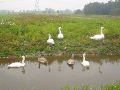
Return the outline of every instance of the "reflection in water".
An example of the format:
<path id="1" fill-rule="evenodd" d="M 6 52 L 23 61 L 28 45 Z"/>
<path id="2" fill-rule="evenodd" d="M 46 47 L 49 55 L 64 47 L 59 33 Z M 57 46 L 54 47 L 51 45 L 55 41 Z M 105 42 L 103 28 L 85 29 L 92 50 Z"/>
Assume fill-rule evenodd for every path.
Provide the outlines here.
<path id="1" fill-rule="evenodd" d="M 71 57 L 70 56 L 56 57 L 46 56 L 48 57 L 44 57 L 48 60 L 48 65 L 39 63 L 36 58 L 26 60 L 26 66 L 22 68 L 13 68 L 7 69 L 7 65 L 12 62 L 16 62 L 15 61 L 6 59 L 2 60 L 0 60 L 0 86 L 1 90 L 8 90 L 10 87 L 10 90 L 19 90 L 23 89 L 28 90 L 33 90 L 34 87 L 35 89 L 36 90 L 58 90 L 63 86 L 67 84 L 69 84 L 73 86 L 76 84 L 81 86 L 81 84 L 86 83 L 92 85 L 103 85 L 107 83 L 111 82 L 114 80 L 120 80 L 119 76 L 120 74 L 120 69 L 119 71 L 120 65 L 120 57 L 114 56 L 116 57 L 110 56 L 106 57 L 102 56 L 91 56 L 93 57 L 87 56 L 87 57 L 90 61 L 90 65 L 89 67 L 85 67 L 81 65 L 82 60 L 82 56 L 76 56 L 75 61 L 76 61 L 74 65 L 71 65 L 73 66 L 67 64 L 67 60 Z M 70 68 L 71 70 L 68 69 Z M 103 73 L 104 71 L 104 75 Z"/>
<path id="2" fill-rule="evenodd" d="M 87 67 L 82 65 L 82 71 L 85 71 L 90 69 L 90 67 L 88 65 Z"/>
<path id="3" fill-rule="evenodd" d="M 11 68 L 9 67 L 6 69 L 11 70 L 9 69 L 14 70 L 21 69 L 21 71 L 24 75 L 25 73 L 25 68 L 23 67 L 17 68 L 19 67 Z"/>
<path id="4" fill-rule="evenodd" d="M 103 74 L 101 73 L 103 73 L 99 65 L 99 73 Z"/>
<path id="5" fill-rule="evenodd" d="M 61 65 L 58 66 L 58 70 L 60 73 L 61 69 Z"/>
<path id="6" fill-rule="evenodd" d="M 48 71 L 51 72 L 51 68 L 52 67 L 48 66 L 49 67 Z"/>
<path id="7" fill-rule="evenodd" d="M 22 73 L 25 74 L 25 69 L 26 68 L 22 67 Z"/>
<path id="8" fill-rule="evenodd" d="M 48 64 L 49 63 L 44 63 L 38 62 L 38 68 L 40 69 L 41 64 L 42 65 L 47 66 Z"/>
<path id="9" fill-rule="evenodd" d="M 67 64 L 71 69 L 72 71 L 74 68 L 74 64 Z"/>
<path id="10" fill-rule="evenodd" d="M 40 61 L 39 64 L 38 68 L 40 69 Z"/>
<path id="11" fill-rule="evenodd" d="M 99 73 L 103 74 L 101 73 L 103 73 L 101 69 L 103 63 L 101 62 L 98 68 L 99 69 Z"/>

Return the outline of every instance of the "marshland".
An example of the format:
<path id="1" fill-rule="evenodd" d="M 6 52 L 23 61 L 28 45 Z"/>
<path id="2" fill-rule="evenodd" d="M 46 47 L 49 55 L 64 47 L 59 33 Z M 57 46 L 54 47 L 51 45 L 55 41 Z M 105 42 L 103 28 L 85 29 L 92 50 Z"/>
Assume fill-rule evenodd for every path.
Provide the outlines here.
<path id="1" fill-rule="evenodd" d="M 22 1 L 18 0 L 0 0 L 0 53 L 0 90 L 120 90 L 120 69 L 120 27 L 120 0 L 110 1 L 106 2 L 106 1 L 93 2 L 93 0 L 90 0 L 89 3 L 81 1 L 70 0 L 70 3 L 66 2 L 65 0 L 60 2 L 56 0 L 55 2 L 51 2 L 46 0 L 43 1 L 35 0 L 35 9 L 32 8 L 33 2 L 32 0 L 27 1 L 27 0 Z M 45 10 L 41 10 L 44 5 Z M 66 7 L 69 9 L 62 10 Z M 49 9 L 47 7 L 50 5 Z M 85 7 L 80 7 L 83 5 Z M 84 9 L 77 9 L 82 8 Z"/>
<path id="2" fill-rule="evenodd" d="M 41 53 L 50 54 L 57 54 L 55 53 L 61 54 L 65 53 L 72 54 L 70 53 L 82 54 L 83 52 L 87 52 L 90 54 L 120 54 L 120 18 L 118 17 L 110 17 L 106 16 L 102 17 L 86 16 L 78 16 L 58 15 L 42 15 L 26 14 L 23 14 L 19 15 L 2 15 L 0 16 L 1 22 L 5 23 L 0 25 L 0 42 L 1 40 L 0 47 L 1 47 L 0 52 L 0 56 L 2 57 L 6 57 L 9 55 L 13 56 L 27 54 L 37 55 Z M 90 37 L 96 34 L 100 34 L 100 27 L 104 27 L 103 34 L 104 32 L 105 38 L 106 39 L 94 41 L 96 40 L 91 40 Z M 52 34 L 51 35 L 55 42 L 54 48 L 50 48 L 47 43 L 46 44 L 48 38 L 48 34 Z M 58 31 L 58 27 L 62 27 L 62 30 L 61 30 L 64 35 L 64 39 L 60 42 L 57 38 Z M 15 25 L 10 25 L 9 22 L 13 24 Z"/>
<path id="3" fill-rule="evenodd" d="M 77 90 L 81 89 L 86 90 L 98 88 L 101 88 L 101 90 L 105 90 L 108 88 L 114 88 L 111 83 L 113 83 L 120 80 L 119 79 L 120 56 L 119 58 L 120 52 L 120 22 L 119 17 L 97 16 L 86 16 L 54 15 L 46 15 L 24 14 L 19 15 L 1 15 L 0 18 L 4 24 L 0 24 L 0 42 L 1 40 L 0 47 L 1 47 L 0 52 L 1 59 L 0 60 L 0 74 L 1 72 L 0 86 L 3 90 L 7 90 L 7 89 L 11 90 L 15 89 L 16 90 L 37 90 L 41 89 L 48 90 L 56 90 L 60 89 L 64 90 L 68 90 L 72 89 Z M 11 63 L 21 61 L 21 56 L 26 55 L 25 67 L 19 68 L 12 68 L 8 69 L 7 66 Z M 103 31 L 105 38 L 101 40 L 91 40 L 90 37 L 96 34 L 100 33 L 100 26 L 104 27 Z M 86 51 L 86 60 L 90 62 L 90 66 L 88 68 L 84 68 L 81 63 L 83 59 L 82 54 Z M 48 63 L 47 65 L 40 64 L 37 59 L 42 55 L 47 59 Z M 55 43 L 53 47 L 50 47 L 47 43 L 48 38 L 48 34 L 51 34 L 52 38 L 53 38 Z M 75 63 L 73 66 L 69 66 L 67 63 L 73 53 L 75 54 Z M 64 35 L 63 40 L 59 41 L 57 37 L 58 33 L 58 27 L 62 28 L 61 30 Z M 116 82 L 115 85 L 118 85 L 115 87 L 119 87 L 119 82 Z M 10 23 L 14 25 L 10 25 Z"/>

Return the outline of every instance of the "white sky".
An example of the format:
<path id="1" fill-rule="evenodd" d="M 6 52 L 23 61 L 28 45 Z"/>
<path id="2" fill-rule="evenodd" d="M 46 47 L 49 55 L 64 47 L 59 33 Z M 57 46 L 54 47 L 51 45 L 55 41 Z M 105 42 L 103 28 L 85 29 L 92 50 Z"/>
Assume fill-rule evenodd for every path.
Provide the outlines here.
<path id="1" fill-rule="evenodd" d="M 73 10 L 78 9 L 83 9 L 84 5 L 89 3 L 92 2 L 97 2 L 95 1 L 100 2 L 105 2 L 105 3 L 109 1 L 110 0 L 39 0 L 39 6 L 40 10 L 42 10 L 46 8 L 60 9 L 64 10 L 62 9 L 69 9 Z M 28 10 L 35 9 L 35 1 L 37 0 L 0 0 L 0 10 Z"/>

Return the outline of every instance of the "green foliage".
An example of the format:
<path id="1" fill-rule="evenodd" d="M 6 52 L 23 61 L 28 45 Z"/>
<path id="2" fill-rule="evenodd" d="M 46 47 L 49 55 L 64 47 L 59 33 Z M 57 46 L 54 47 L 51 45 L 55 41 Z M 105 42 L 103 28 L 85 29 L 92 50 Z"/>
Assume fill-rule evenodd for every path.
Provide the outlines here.
<path id="1" fill-rule="evenodd" d="M 85 51 L 91 53 L 99 53 L 97 54 L 111 53 L 120 54 L 120 18 L 116 18 L 96 17 L 85 17 L 71 16 L 47 15 L 42 15 L 26 14 L 23 14 L 19 15 L 10 15 L 0 16 L 0 20 L 1 20 L 5 23 L 4 25 L 0 25 L 0 56 L 8 55 L 12 55 L 31 54 L 35 54 L 39 52 L 50 53 L 64 52 L 69 53 L 82 53 Z M 90 38 L 89 37 L 94 35 L 100 33 L 100 29 L 101 25 L 105 27 L 104 34 L 105 32 L 105 39 L 100 41 L 96 41 L 90 40 Z M 55 43 L 54 48 L 50 48 L 47 44 L 46 42 L 48 38 L 48 37 L 49 32 L 52 36 L 52 37 L 55 41 Z M 64 39 L 60 43 L 58 39 L 57 40 L 58 28 L 60 26 L 63 28 L 62 31 L 64 35 Z M 8 23 L 9 21 L 13 23 L 14 21 L 15 25 L 9 25 Z M 65 49 L 66 46 L 66 51 Z"/>
<path id="2" fill-rule="evenodd" d="M 111 1 L 108 1 L 108 3 L 100 3 L 98 2 L 90 3 L 86 5 L 85 6 L 83 12 L 84 10 L 84 14 L 89 15 L 120 15 L 120 1 L 119 0 L 113 1 L 109 0 Z"/>
<path id="3" fill-rule="evenodd" d="M 82 85 L 81 88 L 76 87 L 72 88 L 68 85 L 62 88 L 61 90 L 120 90 L 120 82 L 113 82 L 113 83 L 105 85 L 99 88 L 92 88 L 88 85 Z"/>

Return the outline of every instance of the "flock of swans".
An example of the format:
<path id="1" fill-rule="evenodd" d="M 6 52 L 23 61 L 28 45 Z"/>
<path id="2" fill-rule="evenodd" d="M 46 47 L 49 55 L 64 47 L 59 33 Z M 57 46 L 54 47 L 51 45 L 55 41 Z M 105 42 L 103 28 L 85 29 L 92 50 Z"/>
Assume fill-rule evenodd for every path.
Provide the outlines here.
<path id="1" fill-rule="evenodd" d="M 8 65 L 8 68 L 19 67 L 24 67 L 25 65 L 25 61 L 24 63 L 25 59 L 25 56 L 22 56 L 22 58 L 23 58 L 21 62 L 17 62 L 11 63 L 12 64 Z M 101 34 L 95 35 L 93 37 L 89 37 L 91 38 L 89 39 L 98 40 L 104 39 L 104 35 L 102 31 L 104 28 L 105 27 L 101 27 Z M 87 62 L 85 59 L 86 53 L 83 53 L 83 61 L 80 63 L 85 67 L 89 67 L 90 64 L 88 60 Z M 48 62 L 46 58 L 42 56 L 38 58 L 38 62 L 39 62 L 43 64 L 47 64 Z M 72 56 L 67 62 L 68 65 L 74 65 L 75 64 L 74 55 L 73 53 Z M 49 39 L 48 37 L 47 44 L 49 44 L 51 46 L 55 44 L 54 39 L 53 40 L 50 34 L 49 35 Z M 57 37 L 60 41 L 61 40 L 64 38 L 62 31 L 61 33 L 61 27 L 58 28 L 59 32 Z"/>
<path id="2" fill-rule="evenodd" d="M 101 33 L 93 36 L 89 38 L 95 40 L 99 40 L 104 39 L 104 36 L 103 31 L 104 27 L 101 27 Z M 50 33 L 49 35 L 49 39 L 48 37 L 47 44 L 49 44 L 51 46 L 55 44 L 54 40 L 51 35 Z M 60 40 L 62 40 L 64 37 L 63 33 L 61 31 L 61 27 L 58 27 L 59 32 L 57 38 Z"/>
<path id="3" fill-rule="evenodd" d="M 25 65 L 25 61 L 24 63 L 25 59 L 25 56 L 22 56 L 22 61 L 20 62 L 15 62 L 8 65 L 8 68 L 18 68 L 26 66 Z M 45 57 L 41 56 L 38 58 L 38 62 L 42 64 L 46 64 L 47 66 L 48 62 L 47 59 Z M 83 61 L 80 63 L 85 67 L 89 67 L 90 63 L 89 65 L 89 61 L 86 61 L 85 58 L 86 53 L 84 53 L 83 56 Z M 72 56 L 67 62 L 67 64 L 73 66 L 75 63 L 74 54 L 72 54 Z"/>

